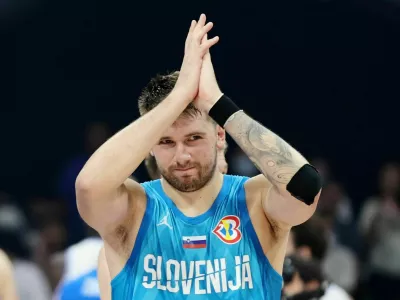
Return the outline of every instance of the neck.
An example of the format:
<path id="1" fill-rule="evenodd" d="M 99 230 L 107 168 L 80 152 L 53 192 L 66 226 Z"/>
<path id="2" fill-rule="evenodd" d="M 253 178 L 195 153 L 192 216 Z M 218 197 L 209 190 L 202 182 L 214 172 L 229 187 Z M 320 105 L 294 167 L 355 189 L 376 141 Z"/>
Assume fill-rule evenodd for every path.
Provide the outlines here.
<path id="1" fill-rule="evenodd" d="M 164 191 L 168 196 L 175 204 L 179 210 L 187 216 L 192 217 L 198 216 L 205 212 L 211 207 L 215 200 L 222 187 L 223 181 L 223 174 L 216 171 L 213 176 L 211 180 L 202 188 L 196 191 L 192 192 L 180 192 L 170 185 L 167 181 L 163 179 L 161 180 Z"/>

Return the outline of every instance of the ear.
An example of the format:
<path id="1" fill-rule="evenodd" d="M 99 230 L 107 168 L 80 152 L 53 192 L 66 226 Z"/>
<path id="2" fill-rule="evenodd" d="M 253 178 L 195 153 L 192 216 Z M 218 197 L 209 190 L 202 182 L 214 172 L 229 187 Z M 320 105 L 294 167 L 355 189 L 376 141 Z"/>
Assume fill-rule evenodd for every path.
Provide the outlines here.
<path id="1" fill-rule="evenodd" d="M 217 146 L 218 150 L 224 150 L 225 148 L 226 139 L 226 135 L 225 130 L 220 126 L 218 124 L 216 128 L 217 132 Z"/>

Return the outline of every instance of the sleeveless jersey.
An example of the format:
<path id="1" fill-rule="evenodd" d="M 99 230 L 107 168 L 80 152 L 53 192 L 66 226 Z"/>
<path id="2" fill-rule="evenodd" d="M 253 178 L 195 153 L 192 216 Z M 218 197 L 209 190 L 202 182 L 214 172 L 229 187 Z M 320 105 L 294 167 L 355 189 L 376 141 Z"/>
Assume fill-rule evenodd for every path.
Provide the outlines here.
<path id="1" fill-rule="evenodd" d="M 75 279 L 64 283 L 61 287 L 58 297 L 59 300 L 100 300 L 100 293 L 99 284 L 97 278 L 97 271 L 95 268 L 94 270 Z"/>
<path id="2" fill-rule="evenodd" d="M 65 251 L 64 258 L 64 272 L 61 280 L 57 288 L 53 297 L 53 300 L 100 300 L 100 295 L 97 277 L 97 263 L 100 250 L 103 245 L 103 240 L 99 237 L 89 237 L 71 246 Z"/>
<path id="3" fill-rule="evenodd" d="M 247 208 L 244 184 L 248 178 L 244 177 L 225 175 L 222 187 L 216 199 L 208 211 L 196 217 L 186 217 L 165 193 L 160 180 L 151 181 L 142 184 L 147 196 L 147 207 L 131 255 L 123 269 L 111 282 L 113 300 L 123 300 L 144 299 L 148 300 L 185 299 L 191 300 L 204 299 L 238 299 L 277 300 L 281 298 L 282 276 L 273 269 L 263 251 L 250 220 Z"/>

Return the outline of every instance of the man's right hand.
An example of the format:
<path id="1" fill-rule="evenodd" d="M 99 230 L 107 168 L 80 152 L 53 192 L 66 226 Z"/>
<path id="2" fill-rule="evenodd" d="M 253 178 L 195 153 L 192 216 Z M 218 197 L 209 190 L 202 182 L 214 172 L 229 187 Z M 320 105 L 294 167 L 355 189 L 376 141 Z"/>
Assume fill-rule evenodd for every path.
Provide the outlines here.
<path id="1" fill-rule="evenodd" d="M 209 49 L 219 41 L 219 37 L 217 36 L 204 42 L 202 42 L 205 35 L 210 31 L 213 26 L 212 22 L 206 23 L 206 17 L 203 13 L 197 22 L 193 20 L 190 27 L 185 44 L 185 53 L 178 80 L 174 89 L 183 95 L 188 102 L 188 104 L 195 99 L 198 93 L 200 76 L 202 65 L 204 55 L 209 51 Z"/>

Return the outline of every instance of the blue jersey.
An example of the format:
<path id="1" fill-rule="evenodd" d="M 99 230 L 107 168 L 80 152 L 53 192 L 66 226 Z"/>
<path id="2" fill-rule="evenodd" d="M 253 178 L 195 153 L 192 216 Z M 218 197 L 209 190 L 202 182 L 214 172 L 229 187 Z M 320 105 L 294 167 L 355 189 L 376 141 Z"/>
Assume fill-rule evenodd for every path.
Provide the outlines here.
<path id="1" fill-rule="evenodd" d="M 147 198 L 147 207 L 131 255 L 122 271 L 112 281 L 112 300 L 123 300 L 144 299 L 148 300 L 181 299 L 236 299 L 279 300 L 281 295 L 282 276 L 273 269 L 263 251 L 249 217 L 246 202 L 244 184 L 248 178 L 244 177 L 225 175 L 223 185 L 215 201 L 208 211 L 196 217 L 186 217 L 165 193 L 160 180 L 143 183 Z"/>
<path id="2" fill-rule="evenodd" d="M 97 276 L 97 271 L 96 269 L 75 279 L 70 281 L 65 282 L 60 286 L 57 299 L 62 300 L 100 300 L 100 293 L 98 281 Z"/>

